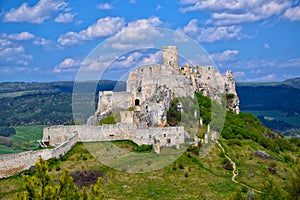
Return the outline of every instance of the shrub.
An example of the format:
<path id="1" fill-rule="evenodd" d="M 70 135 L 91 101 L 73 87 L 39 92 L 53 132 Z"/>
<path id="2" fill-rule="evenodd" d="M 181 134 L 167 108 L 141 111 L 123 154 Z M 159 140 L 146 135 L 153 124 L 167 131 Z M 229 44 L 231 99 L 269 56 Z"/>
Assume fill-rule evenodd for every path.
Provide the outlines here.
<path id="1" fill-rule="evenodd" d="M 116 123 L 114 115 L 109 115 L 109 116 L 101 120 L 99 123 L 100 126 L 104 124 L 116 124 Z"/>

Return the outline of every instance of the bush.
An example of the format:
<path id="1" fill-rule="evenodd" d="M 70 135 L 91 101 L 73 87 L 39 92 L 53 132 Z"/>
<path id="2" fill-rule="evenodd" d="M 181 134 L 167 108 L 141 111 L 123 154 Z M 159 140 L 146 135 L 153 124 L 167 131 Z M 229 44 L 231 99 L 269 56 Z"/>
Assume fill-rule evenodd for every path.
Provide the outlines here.
<path id="1" fill-rule="evenodd" d="M 116 124 L 116 123 L 114 115 L 109 115 L 109 116 L 101 120 L 99 123 L 100 126 L 104 124 Z"/>
<path id="2" fill-rule="evenodd" d="M 153 150 L 153 146 L 151 145 L 146 145 L 144 144 L 140 146 L 137 145 L 133 147 L 133 150 L 136 152 L 148 152 Z"/>
<path id="3" fill-rule="evenodd" d="M 134 111 L 134 107 L 130 107 L 129 106 L 128 111 Z"/>

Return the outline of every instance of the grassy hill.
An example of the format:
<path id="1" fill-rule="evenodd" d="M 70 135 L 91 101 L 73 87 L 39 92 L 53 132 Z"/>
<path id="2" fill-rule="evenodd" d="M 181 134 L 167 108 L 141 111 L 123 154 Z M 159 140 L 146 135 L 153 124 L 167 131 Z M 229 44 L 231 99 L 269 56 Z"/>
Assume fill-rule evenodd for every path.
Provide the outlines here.
<path id="1" fill-rule="evenodd" d="M 270 195 L 275 194 L 277 198 L 282 197 L 288 198 L 289 185 L 295 175 L 295 169 L 299 166 L 300 148 L 300 142 L 296 139 L 286 140 L 270 131 L 259 122 L 253 115 L 245 113 L 238 115 L 227 113 L 225 126 L 219 141 L 225 150 L 225 154 L 217 144 L 213 149 L 205 158 L 199 158 L 196 147 L 191 147 L 178 159 L 173 163 L 159 170 L 153 172 L 133 174 L 115 170 L 102 164 L 100 160 L 95 159 L 87 150 L 87 144 L 89 147 L 99 145 L 99 143 L 79 143 L 60 160 L 52 160 L 50 167 L 50 174 L 56 181 L 62 173 L 63 169 L 68 168 L 73 172 L 80 170 L 100 170 L 103 174 L 105 180 L 103 186 L 107 199 L 233 199 L 235 198 L 242 199 L 254 194 L 251 191 L 255 189 L 264 193 L 254 192 L 255 199 L 266 199 L 265 195 Z M 24 187 L 22 183 L 22 175 L 18 175 L 13 177 L 0 180 L 0 198 L 5 199 L 13 199 L 16 192 L 24 191 Z M 227 156 L 235 162 L 238 173 L 236 180 L 238 183 L 232 181 L 232 166 L 226 157 Z M 262 150 L 272 156 L 272 159 L 263 159 L 255 156 L 255 151 Z M 135 149 L 132 144 L 125 141 L 115 143 L 118 145 L 129 150 Z M 149 163 L 150 166 L 155 163 Z"/>

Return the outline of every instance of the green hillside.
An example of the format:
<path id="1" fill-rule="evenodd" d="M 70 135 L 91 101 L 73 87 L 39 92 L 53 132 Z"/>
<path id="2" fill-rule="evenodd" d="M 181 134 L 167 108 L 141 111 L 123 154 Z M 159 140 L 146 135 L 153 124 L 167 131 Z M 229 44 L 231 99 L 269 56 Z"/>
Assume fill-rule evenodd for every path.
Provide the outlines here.
<path id="1" fill-rule="evenodd" d="M 68 168 L 73 172 L 81 170 L 100 170 L 104 179 L 103 187 L 107 199 L 235 199 L 244 199 L 254 195 L 256 199 L 290 199 L 289 195 L 293 189 L 289 184 L 295 181 L 292 177 L 296 176 L 295 171 L 299 165 L 300 149 L 300 143 L 298 139 L 286 140 L 262 126 L 258 119 L 251 114 L 243 113 L 239 115 L 234 115 L 228 111 L 226 119 L 225 126 L 219 141 L 224 149 L 225 154 L 220 146 L 216 145 L 210 153 L 204 158 L 199 158 L 196 147 L 191 146 L 178 160 L 162 169 L 152 172 L 136 174 L 132 174 L 112 169 L 102 164 L 101 161 L 97 160 L 87 151 L 86 146 L 98 145 L 100 143 L 79 143 L 60 160 L 52 160 L 50 167 L 50 174 L 56 181 L 63 172 L 63 169 Z M 20 192 L 25 189 L 22 183 L 22 175 L 18 175 L 13 177 L 0 180 L 0 198 L 5 199 L 14 199 L 15 192 Z M 269 154 L 272 158 L 268 159 L 263 159 L 254 155 L 258 150 L 262 150 Z M 132 144 L 125 141 L 116 143 L 121 147 L 129 149 L 133 149 Z M 233 165 L 229 162 L 228 158 L 232 160 L 236 165 L 236 171 L 238 174 L 234 182 L 232 181 L 233 169 Z"/>

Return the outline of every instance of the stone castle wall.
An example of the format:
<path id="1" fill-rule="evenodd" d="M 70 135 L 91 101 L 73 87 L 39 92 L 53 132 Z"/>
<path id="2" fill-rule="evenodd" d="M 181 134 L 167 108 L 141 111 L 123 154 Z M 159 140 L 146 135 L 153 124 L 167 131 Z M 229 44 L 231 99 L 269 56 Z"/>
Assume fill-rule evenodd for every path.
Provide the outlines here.
<path id="1" fill-rule="evenodd" d="M 47 160 L 54 157 L 58 158 L 66 153 L 76 144 L 78 140 L 78 135 L 76 134 L 72 134 L 74 135 L 70 135 L 68 139 L 59 145 L 54 149 L 46 149 L 34 151 L 29 151 L 13 154 L 6 154 L 0 155 L 0 178 L 7 177 L 11 176 L 17 173 L 19 173 L 25 170 L 30 168 L 32 166 L 37 162 L 39 157 L 41 157 Z"/>
<path id="2" fill-rule="evenodd" d="M 50 144 L 57 147 L 53 149 L 46 149 L 34 151 L 29 151 L 13 154 L 6 154 L 0 155 L 0 178 L 11 176 L 30 168 L 32 166 L 37 162 L 39 157 L 41 157 L 47 160 L 54 157 L 58 158 L 64 155 L 79 141 L 83 142 L 104 141 L 127 140 L 131 140 L 139 145 L 146 144 L 150 145 L 153 144 L 154 146 L 156 141 L 160 141 L 160 146 L 170 146 L 184 143 L 186 135 L 184 131 L 184 127 L 173 127 L 140 129 L 134 124 L 117 123 L 119 124 L 96 126 L 83 125 L 69 126 L 55 126 L 44 128 L 43 135 L 43 140 L 49 140 Z"/>
<path id="3" fill-rule="evenodd" d="M 144 129 L 140 129 L 134 124 L 120 123 L 116 124 L 97 126 L 82 125 L 78 126 L 55 126 L 49 127 L 44 129 L 43 139 L 47 140 L 49 139 L 51 145 L 55 146 L 60 144 L 60 142 L 66 142 L 62 140 L 77 132 L 78 136 L 78 141 L 84 142 L 99 141 L 104 141 L 127 140 L 131 140 L 139 145 L 146 144 L 153 144 L 155 140 L 159 140 L 162 146 L 169 146 L 176 145 L 175 140 L 177 137 L 180 144 L 184 143 L 186 135 L 185 134 L 184 127 L 155 127 Z"/>

